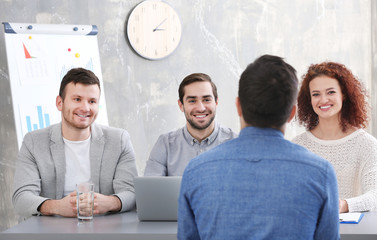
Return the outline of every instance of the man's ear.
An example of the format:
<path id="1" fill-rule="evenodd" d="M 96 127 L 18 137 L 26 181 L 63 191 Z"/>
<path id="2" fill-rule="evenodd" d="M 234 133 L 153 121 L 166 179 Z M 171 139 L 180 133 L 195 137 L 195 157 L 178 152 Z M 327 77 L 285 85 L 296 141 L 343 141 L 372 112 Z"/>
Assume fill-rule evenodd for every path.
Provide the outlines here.
<path id="1" fill-rule="evenodd" d="M 287 122 L 289 123 L 294 117 L 296 113 L 297 109 L 297 107 L 295 104 L 292 108 L 291 113 L 289 117 Z"/>
<path id="2" fill-rule="evenodd" d="M 236 97 L 236 106 L 239 117 L 242 117 L 242 108 L 240 102 L 239 97 Z"/>
<path id="3" fill-rule="evenodd" d="M 180 100 L 179 98 L 178 100 L 178 104 L 181 111 L 184 112 L 184 108 L 183 104 Z"/>
<path id="4" fill-rule="evenodd" d="M 61 96 L 57 96 L 56 99 L 56 106 L 59 111 L 62 111 L 62 108 L 63 100 Z"/>

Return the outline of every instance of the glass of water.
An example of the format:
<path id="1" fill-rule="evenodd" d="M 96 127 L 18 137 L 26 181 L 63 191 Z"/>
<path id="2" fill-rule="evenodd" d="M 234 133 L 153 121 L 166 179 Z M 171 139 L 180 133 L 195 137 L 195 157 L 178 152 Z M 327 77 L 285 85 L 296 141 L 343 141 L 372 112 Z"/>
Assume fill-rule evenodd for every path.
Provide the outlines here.
<path id="1" fill-rule="evenodd" d="M 76 196 L 77 214 L 77 218 L 80 220 L 89 221 L 93 219 L 94 198 L 94 184 L 89 182 L 85 182 L 76 185 L 76 190 L 77 194 Z"/>

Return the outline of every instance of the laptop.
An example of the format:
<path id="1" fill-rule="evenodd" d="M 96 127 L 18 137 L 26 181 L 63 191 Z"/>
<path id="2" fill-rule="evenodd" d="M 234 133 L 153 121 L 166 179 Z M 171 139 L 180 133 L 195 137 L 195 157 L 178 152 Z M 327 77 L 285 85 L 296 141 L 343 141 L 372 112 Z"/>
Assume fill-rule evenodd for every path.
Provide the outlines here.
<path id="1" fill-rule="evenodd" d="M 182 177 L 180 176 L 138 176 L 134 178 L 134 183 L 136 199 L 137 214 L 140 221 L 177 221 L 178 199 L 180 190 L 180 186 Z"/>

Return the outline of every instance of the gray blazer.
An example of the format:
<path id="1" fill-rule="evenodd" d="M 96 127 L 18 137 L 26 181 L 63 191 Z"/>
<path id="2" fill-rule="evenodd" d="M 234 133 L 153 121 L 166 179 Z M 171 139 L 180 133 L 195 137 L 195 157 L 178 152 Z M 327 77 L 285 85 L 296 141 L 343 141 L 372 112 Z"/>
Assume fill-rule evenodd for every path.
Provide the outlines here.
<path id="1" fill-rule="evenodd" d="M 61 130 L 61 123 L 39 130 L 27 133 L 23 139 L 23 143 L 18 155 L 14 180 L 14 190 L 12 198 L 13 204 L 17 213 L 24 216 L 30 216 L 38 213 L 37 209 L 41 203 L 48 199 L 59 199 L 63 198 L 66 166 L 65 159 L 65 150 Z M 125 130 L 94 124 L 92 124 L 91 129 L 90 161 L 91 163 L 91 179 L 95 186 L 95 191 L 105 195 L 109 195 L 114 194 L 120 198 L 122 205 L 121 211 L 126 211 L 135 207 L 135 198 L 133 182 L 133 177 L 138 175 L 135 163 L 135 156 L 129 134 Z"/>

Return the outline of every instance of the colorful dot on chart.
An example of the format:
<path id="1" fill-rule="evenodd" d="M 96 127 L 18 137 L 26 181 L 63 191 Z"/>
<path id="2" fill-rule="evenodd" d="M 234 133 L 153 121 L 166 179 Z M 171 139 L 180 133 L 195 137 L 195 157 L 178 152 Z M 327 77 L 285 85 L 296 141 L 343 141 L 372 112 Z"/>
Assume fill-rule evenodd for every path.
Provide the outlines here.
<path id="1" fill-rule="evenodd" d="M 71 48 L 68 48 L 69 53 L 71 50 Z"/>
<path id="2" fill-rule="evenodd" d="M 32 36 L 27 37 L 31 40 L 32 38 Z"/>
<path id="3" fill-rule="evenodd" d="M 81 54 L 77 53 L 75 55 L 76 58 L 79 58 L 81 56 L 79 55 Z"/>

